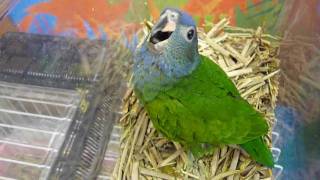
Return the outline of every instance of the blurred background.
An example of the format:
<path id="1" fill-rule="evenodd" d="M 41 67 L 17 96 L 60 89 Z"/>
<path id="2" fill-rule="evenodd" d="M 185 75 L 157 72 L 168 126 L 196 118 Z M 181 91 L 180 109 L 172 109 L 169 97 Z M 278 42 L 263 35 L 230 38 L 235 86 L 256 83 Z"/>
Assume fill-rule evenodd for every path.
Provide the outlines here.
<path id="1" fill-rule="evenodd" d="M 273 131 L 280 133 L 275 146 L 282 150 L 278 163 L 284 168 L 281 179 L 316 179 L 320 177 L 320 45 L 320 0 L 233 0 L 170 0 L 166 1 L 158 0 L 35 0 L 0 0 L 0 37 L 6 32 L 20 32 L 78 38 L 79 39 L 104 40 L 119 39 L 122 45 L 133 51 L 138 42 L 135 34 L 145 19 L 156 19 L 163 8 L 168 7 L 178 7 L 192 14 L 199 26 L 206 26 L 216 22 L 224 17 L 230 18 L 232 25 L 249 28 L 256 28 L 260 25 L 268 33 L 282 37 L 280 47 L 281 71 L 279 97 L 276 113 L 278 121 Z"/>

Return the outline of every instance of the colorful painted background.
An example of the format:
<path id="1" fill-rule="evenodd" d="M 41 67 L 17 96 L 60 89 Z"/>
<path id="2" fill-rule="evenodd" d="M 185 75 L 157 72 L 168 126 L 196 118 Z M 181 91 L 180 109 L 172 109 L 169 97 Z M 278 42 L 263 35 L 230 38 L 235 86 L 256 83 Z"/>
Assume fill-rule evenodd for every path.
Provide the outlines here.
<path id="1" fill-rule="evenodd" d="M 20 2 L 10 13 L 11 18 L 21 31 L 36 33 L 66 35 L 79 37 L 100 38 L 104 39 L 107 36 L 118 36 L 122 33 L 133 33 L 144 19 L 156 19 L 163 8 L 168 7 L 177 7 L 185 10 L 192 14 L 200 26 L 207 22 L 215 22 L 224 17 L 230 17 L 232 24 L 244 27 L 255 27 L 261 25 L 270 32 L 275 32 L 275 28 L 280 18 L 280 14 L 284 4 L 284 0 L 214 0 L 170 0 L 166 1 L 160 0 L 64 0 L 20 0 Z"/>
<path id="2" fill-rule="evenodd" d="M 177 7 L 189 12 L 196 20 L 199 26 L 216 22 L 221 18 L 226 17 L 230 18 L 232 24 L 241 27 L 255 28 L 260 25 L 269 33 L 282 36 L 280 49 L 281 69 L 279 100 L 276 112 L 278 122 L 274 130 L 280 133 L 280 139 L 275 145 L 282 150 L 279 162 L 284 168 L 281 179 L 299 180 L 304 179 L 319 179 L 320 175 L 320 65 L 320 0 L 169 0 L 165 1 L 161 0 L 21 0 L 10 13 L 7 22 L 11 21 L 16 30 L 25 32 L 56 35 L 95 39 L 103 39 L 125 37 L 134 33 L 141 26 L 141 22 L 145 19 L 156 19 L 163 7 Z"/>

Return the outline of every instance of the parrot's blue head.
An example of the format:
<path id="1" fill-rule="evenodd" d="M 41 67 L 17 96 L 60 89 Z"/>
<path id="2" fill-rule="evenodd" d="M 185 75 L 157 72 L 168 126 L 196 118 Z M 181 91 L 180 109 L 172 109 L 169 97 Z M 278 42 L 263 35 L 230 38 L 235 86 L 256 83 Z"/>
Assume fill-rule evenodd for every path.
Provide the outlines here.
<path id="1" fill-rule="evenodd" d="M 155 51 L 160 53 L 169 52 L 169 53 L 174 52 L 182 54 L 180 55 L 188 56 L 188 59 L 198 55 L 198 50 L 197 46 L 198 42 L 197 37 L 196 25 L 193 19 L 190 15 L 185 12 L 172 8 L 165 8 L 162 12 L 158 21 L 154 26 L 151 32 L 149 42 Z"/>
<path id="2" fill-rule="evenodd" d="M 155 97 L 159 90 L 166 86 L 171 86 L 181 78 L 191 73 L 196 68 L 200 61 L 200 58 L 198 52 L 198 44 L 196 26 L 191 16 L 186 13 L 176 9 L 168 8 L 162 12 L 158 21 L 154 26 L 149 35 L 137 50 L 135 54 L 135 62 L 133 70 L 133 78 L 132 80 L 136 93 L 140 92 L 144 96 L 143 100 L 150 100 Z"/>

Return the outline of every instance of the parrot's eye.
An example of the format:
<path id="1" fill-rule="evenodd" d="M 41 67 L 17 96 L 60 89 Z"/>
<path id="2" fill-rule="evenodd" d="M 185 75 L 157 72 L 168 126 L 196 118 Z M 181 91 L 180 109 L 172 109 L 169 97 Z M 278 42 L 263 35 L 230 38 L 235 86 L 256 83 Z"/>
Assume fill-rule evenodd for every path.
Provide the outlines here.
<path id="1" fill-rule="evenodd" d="M 192 29 L 190 29 L 187 33 L 187 37 L 190 41 L 193 37 L 194 35 L 194 30 Z"/>
<path id="2" fill-rule="evenodd" d="M 192 41 L 194 37 L 196 32 L 195 33 L 195 28 L 193 27 L 188 28 L 186 31 L 183 32 L 185 33 L 184 37 L 186 41 L 191 42 Z"/>

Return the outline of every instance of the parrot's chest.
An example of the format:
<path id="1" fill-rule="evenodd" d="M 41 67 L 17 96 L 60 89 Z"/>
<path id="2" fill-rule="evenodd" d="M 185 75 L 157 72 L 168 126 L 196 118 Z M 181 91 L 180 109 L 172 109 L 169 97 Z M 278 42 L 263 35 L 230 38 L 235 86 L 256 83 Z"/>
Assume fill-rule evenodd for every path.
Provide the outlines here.
<path id="1" fill-rule="evenodd" d="M 143 63 L 136 65 L 133 75 L 132 82 L 134 90 L 139 99 L 143 102 L 145 101 L 149 101 L 155 98 L 158 93 L 164 88 L 169 86 L 174 85 L 177 80 L 176 78 L 172 78 L 165 74 L 156 64 L 148 65 L 147 65 Z"/>
<path id="2" fill-rule="evenodd" d="M 165 54 L 158 55 L 154 55 L 147 51 L 148 52 L 143 52 L 137 53 L 136 60 L 134 65 L 132 82 L 135 91 L 138 92 L 143 100 L 151 100 L 162 90 L 173 86 L 182 78 L 189 75 L 198 65 L 198 61 L 191 61 L 182 59 L 178 59 Z"/>

